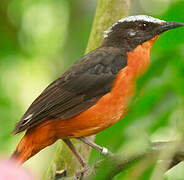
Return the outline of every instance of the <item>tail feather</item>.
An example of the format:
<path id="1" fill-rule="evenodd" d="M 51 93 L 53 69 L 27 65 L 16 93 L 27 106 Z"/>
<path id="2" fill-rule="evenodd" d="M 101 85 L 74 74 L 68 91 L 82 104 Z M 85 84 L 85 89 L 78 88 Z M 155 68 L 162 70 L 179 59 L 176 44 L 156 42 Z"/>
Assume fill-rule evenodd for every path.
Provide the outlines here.
<path id="1" fill-rule="evenodd" d="M 10 158 L 15 160 L 16 161 L 21 164 L 36 154 L 41 150 L 46 147 L 54 143 L 57 139 L 57 137 L 49 131 L 49 128 L 45 128 L 39 129 L 41 128 L 35 129 L 37 128 L 28 130 L 19 143 L 16 149 L 13 153 Z"/>
<path id="2" fill-rule="evenodd" d="M 19 153 L 17 149 L 16 149 L 10 157 L 10 159 L 17 160 L 19 156 L 20 153 Z"/>
<path id="3" fill-rule="evenodd" d="M 33 149 L 32 147 L 34 146 L 30 146 L 30 144 L 26 136 L 24 136 L 18 145 L 16 149 L 11 156 L 10 159 L 12 159 L 19 163 L 20 164 L 24 163 L 27 160 L 34 155 L 35 153 L 33 155 L 32 149 Z"/>

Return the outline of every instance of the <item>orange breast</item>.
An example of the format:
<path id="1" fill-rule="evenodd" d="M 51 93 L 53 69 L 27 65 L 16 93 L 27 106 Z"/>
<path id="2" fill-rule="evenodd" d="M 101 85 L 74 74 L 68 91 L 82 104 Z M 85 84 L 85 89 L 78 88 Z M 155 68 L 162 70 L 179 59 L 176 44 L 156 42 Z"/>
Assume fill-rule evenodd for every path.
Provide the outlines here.
<path id="1" fill-rule="evenodd" d="M 138 46 L 134 51 L 127 53 L 128 59 L 128 65 L 123 69 L 119 73 L 113 85 L 112 91 L 105 95 L 93 106 L 84 112 L 72 118 L 66 120 L 56 121 L 52 123 L 47 126 L 40 128 L 38 132 L 41 134 L 49 133 L 50 138 L 54 137 L 63 138 L 86 136 L 97 133 L 119 121 L 126 113 L 128 107 L 129 101 L 135 90 L 135 82 L 138 77 L 148 68 L 150 61 L 150 53 L 152 45 L 156 38 Z M 46 121 L 32 129 L 32 132 L 38 128 L 43 125 L 49 123 Z"/>

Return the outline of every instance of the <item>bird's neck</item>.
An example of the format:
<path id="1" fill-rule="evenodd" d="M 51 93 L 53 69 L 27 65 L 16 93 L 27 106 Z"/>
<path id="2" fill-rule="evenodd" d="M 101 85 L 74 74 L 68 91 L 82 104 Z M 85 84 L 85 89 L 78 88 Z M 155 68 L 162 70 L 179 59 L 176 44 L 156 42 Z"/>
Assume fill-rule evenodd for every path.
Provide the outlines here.
<path id="1" fill-rule="evenodd" d="M 134 77 L 136 77 L 136 78 L 140 76 L 148 69 L 150 62 L 151 49 L 153 44 L 158 37 L 158 36 L 150 40 L 145 42 L 142 44 L 137 46 L 133 51 L 127 52 L 128 60 L 128 67 L 131 68 L 133 73 L 134 73 Z"/>

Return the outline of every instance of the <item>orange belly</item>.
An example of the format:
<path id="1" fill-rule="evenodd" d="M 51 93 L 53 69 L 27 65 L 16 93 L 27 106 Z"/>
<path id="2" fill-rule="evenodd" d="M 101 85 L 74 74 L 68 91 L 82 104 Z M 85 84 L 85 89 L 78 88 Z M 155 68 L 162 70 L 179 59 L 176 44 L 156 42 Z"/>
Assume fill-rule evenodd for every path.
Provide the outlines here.
<path id="1" fill-rule="evenodd" d="M 68 138 L 73 137 L 88 136 L 97 133 L 119 121 L 125 114 L 127 111 L 128 101 L 133 93 L 134 89 L 134 79 L 127 74 L 132 74 L 128 72 L 129 70 L 128 66 L 121 71 L 118 76 L 125 77 L 127 78 L 117 78 L 118 80 L 114 84 L 122 84 L 121 88 L 115 85 L 112 91 L 104 96 L 93 106 L 84 112 L 72 118 L 64 120 L 58 120 L 48 125 L 49 121 L 43 122 L 31 129 L 31 133 L 36 132 L 42 135 L 49 132 L 50 136 L 61 138 Z M 121 80 L 121 82 L 118 81 Z"/>
<path id="2" fill-rule="evenodd" d="M 49 129 L 57 134 L 58 137 L 62 138 L 86 136 L 97 133 L 119 121 L 124 114 L 126 113 L 128 104 L 128 100 L 132 94 L 134 90 L 133 84 L 136 84 L 130 81 L 133 81 L 132 77 L 127 77 L 128 73 L 128 68 L 124 68 L 119 74 L 119 76 L 124 76 L 127 78 L 120 78 L 124 80 L 122 81 L 121 79 L 122 86 L 124 86 L 125 87 L 120 89 L 115 86 L 113 90 L 109 93 L 105 95 L 93 106 L 86 111 L 72 118 L 65 120 L 59 120 L 53 123 L 51 123 Z M 120 82 L 115 82 L 115 84 L 120 83 Z M 47 125 L 46 127 L 43 128 L 47 128 Z"/>

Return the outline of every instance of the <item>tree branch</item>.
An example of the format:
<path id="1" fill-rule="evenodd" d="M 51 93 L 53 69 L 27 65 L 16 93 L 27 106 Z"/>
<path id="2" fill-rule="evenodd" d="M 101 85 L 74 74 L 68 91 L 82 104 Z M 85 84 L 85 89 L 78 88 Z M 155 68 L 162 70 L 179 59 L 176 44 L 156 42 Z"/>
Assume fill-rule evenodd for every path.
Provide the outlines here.
<path id="1" fill-rule="evenodd" d="M 153 164 L 158 160 L 162 160 L 163 161 L 167 164 L 167 168 L 164 170 L 166 171 L 170 169 L 176 165 L 180 162 L 184 160 L 184 143 L 182 143 L 171 141 L 173 142 L 156 142 L 151 144 L 150 148 L 146 148 L 145 152 L 140 152 L 136 154 L 129 156 L 124 155 L 126 154 L 117 154 L 109 157 L 99 162 L 95 163 L 93 167 L 90 172 L 86 175 L 84 179 L 96 179 L 96 177 L 100 178 L 101 179 L 110 179 L 122 171 L 126 169 L 132 165 L 142 160 L 144 160 L 144 167 L 148 167 Z M 172 151 L 171 156 L 160 156 L 161 153 L 167 154 L 171 153 L 167 153 Z"/>

